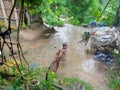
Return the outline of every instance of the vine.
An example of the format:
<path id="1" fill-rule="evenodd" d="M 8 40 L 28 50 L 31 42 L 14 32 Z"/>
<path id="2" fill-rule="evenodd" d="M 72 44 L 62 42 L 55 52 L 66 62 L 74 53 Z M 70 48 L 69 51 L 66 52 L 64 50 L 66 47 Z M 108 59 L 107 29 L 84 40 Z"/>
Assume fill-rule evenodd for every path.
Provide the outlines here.
<path id="1" fill-rule="evenodd" d="M 10 52 L 11 57 L 12 57 L 15 62 L 17 69 L 19 73 L 20 77 L 22 77 L 24 82 L 25 88 L 25 90 L 27 90 L 27 80 L 23 73 L 22 72 L 22 71 L 20 67 L 24 64 L 22 62 L 24 61 L 27 65 L 29 75 L 30 75 L 29 70 L 29 65 L 23 53 L 23 51 L 21 45 L 19 41 L 19 34 L 21 23 L 21 21 L 23 17 L 22 18 L 23 14 L 22 16 L 24 8 L 24 0 L 21 0 L 21 7 L 19 15 L 19 22 L 17 30 L 17 38 L 15 43 L 12 42 L 11 33 L 11 18 L 14 11 L 14 9 L 16 6 L 16 4 L 17 0 L 14 0 L 14 2 L 9 16 L 8 21 L 8 29 L 7 30 L 3 32 L 1 30 L 0 34 L 1 38 L 1 44 L 0 42 L 1 46 L 1 52 L 2 60 L 2 64 L 5 64 L 6 60 L 7 62 L 6 55 L 4 55 L 4 51 L 3 51 L 5 47 L 5 45 L 6 45 Z M 18 63 L 16 57 L 15 56 L 13 44 L 17 46 L 18 54 L 20 60 L 20 64 Z M 22 59 L 23 57 L 23 61 Z"/>

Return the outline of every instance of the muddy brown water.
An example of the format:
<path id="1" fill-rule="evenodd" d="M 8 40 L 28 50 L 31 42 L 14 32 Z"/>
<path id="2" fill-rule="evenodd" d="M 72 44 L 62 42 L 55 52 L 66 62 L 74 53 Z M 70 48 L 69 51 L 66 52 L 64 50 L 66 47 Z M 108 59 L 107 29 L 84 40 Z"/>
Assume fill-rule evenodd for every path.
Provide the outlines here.
<path id="1" fill-rule="evenodd" d="M 23 49 L 24 50 L 28 51 L 26 55 L 27 60 L 38 63 L 40 66 L 44 66 L 48 67 L 50 64 L 54 59 L 55 55 L 58 50 L 62 48 L 62 43 L 65 42 L 68 44 L 68 47 L 65 59 L 65 61 L 60 63 L 59 69 L 58 69 L 57 73 L 59 77 L 77 77 L 85 81 L 86 81 L 91 84 L 94 88 L 94 90 L 109 90 L 106 85 L 106 71 L 103 65 L 93 59 L 92 55 L 87 55 L 84 50 L 85 48 L 85 47 L 84 43 L 77 44 L 78 41 L 81 40 L 81 34 L 85 31 L 86 31 L 90 30 L 82 27 L 75 26 L 68 24 L 67 24 L 63 27 L 55 27 L 55 28 L 57 31 L 58 32 L 52 35 L 48 38 L 44 39 L 41 38 L 36 40 L 30 41 L 25 40 L 21 42 Z M 28 36 L 28 38 L 30 37 L 32 36 Z"/>

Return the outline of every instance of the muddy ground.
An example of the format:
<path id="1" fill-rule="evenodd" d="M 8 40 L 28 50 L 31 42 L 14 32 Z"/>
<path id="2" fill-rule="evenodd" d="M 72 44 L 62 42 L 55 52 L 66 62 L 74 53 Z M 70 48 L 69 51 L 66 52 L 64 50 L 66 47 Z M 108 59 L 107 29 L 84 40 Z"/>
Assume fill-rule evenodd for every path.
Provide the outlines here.
<path id="1" fill-rule="evenodd" d="M 28 30 L 21 30 L 20 33 L 20 41 L 24 52 L 26 52 L 25 56 L 28 62 L 31 62 L 36 63 L 40 66 L 48 67 L 52 61 L 53 61 L 57 51 L 62 48 L 62 44 L 63 42 L 67 42 L 68 46 L 67 52 L 66 54 L 65 61 L 60 63 L 59 69 L 58 69 L 57 73 L 60 78 L 63 77 L 77 77 L 91 84 L 94 88 L 94 90 L 108 90 L 108 89 L 105 83 L 107 74 L 105 68 L 104 68 L 105 66 L 94 60 L 92 55 L 90 55 L 86 54 L 84 50 L 85 46 L 84 42 L 79 44 L 77 43 L 80 39 L 81 41 L 81 34 L 85 31 L 89 31 L 89 28 L 86 28 L 75 26 L 68 24 L 67 24 L 63 27 L 56 27 L 54 28 L 58 31 L 57 32 L 50 35 L 48 34 L 43 35 L 44 27 L 38 24 L 34 24 L 36 25 L 32 25 Z M 15 35 L 14 38 L 15 40 Z M 15 34 L 14 32 L 13 34 Z"/>

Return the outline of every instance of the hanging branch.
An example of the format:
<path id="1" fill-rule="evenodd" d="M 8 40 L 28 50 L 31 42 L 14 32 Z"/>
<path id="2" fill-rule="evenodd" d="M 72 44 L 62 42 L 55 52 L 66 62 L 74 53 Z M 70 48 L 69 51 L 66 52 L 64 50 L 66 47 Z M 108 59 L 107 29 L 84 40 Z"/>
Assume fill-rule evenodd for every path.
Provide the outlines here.
<path id="1" fill-rule="evenodd" d="M 11 54 L 13 54 L 13 48 L 11 38 L 10 34 L 11 32 L 11 19 L 14 9 L 16 5 L 17 0 L 14 0 L 14 3 L 11 10 L 8 20 L 8 30 L 6 30 L 6 33 L 8 31 L 8 36 L 10 41 L 11 49 Z M 4 39 L 4 38 L 3 37 L 3 39 Z"/>
<path id="2" fill-rule="evenodd" d="M 8 20 L 8 30 L 7 30 L 4 32 L 2 32 L 0 33 L 3 40 L 3 43 L 1 47 L 2 59 L 2 63 L 5 61 L 3 61 L 5 56 L 3 56 L 3 52 L 4 44 L 7 42 L 5 41 L 6 35 L 8 37 L 10 41 L 10 46 L 11 44 L 10 49 L 11 54 L 13 54 L 13 47 L 12 46 L 10 32 L 11 34 L 11 18 L 15 7 L 16 3 L 17 0 L 15 0 L 10 13 Z M 19 67 L 17 63 L 16 64 L 18 67 L 19 70 Z M 9 48 L 9 47 L 8 46 L 8 48 Z M 13 57 L 14 59 L 14 56 Z M 15 61 L 16 63 L 16 60 Z"/>
<path id="3" fill-rule="evenodd" d="M 19 55 L 20 57 L 20 53 L 21 53 L 24 60 L 28 66 L 28 72 L 29 70 L 29 65 L 27 61 L 24 56 L 22 48 L 19 41 L 19 35 L 21 23 L 21 19 L 23 19 L 23 15 L 21 14 L 23 14 L 24 6 L 24 0 L 21 0 L 21 9 L 19 15 L 19 22 L 17 32 L 17 39 L 18 47 Z M 20 51 L 19 52 L 19 50 L 20 50 Z"/>
<path id="4" fill-rule="evenodd" d="M 10 45 L 9 47 L 9 45 L 4 38 L 3 44 L 3 48 L 5 44 L 7 45 L 9 49 L 14 60 L 18 69 L 19 73 L 22 74 L 20 68 L 14 55 L 13 56 L 13 51 L 10 49 L 12 49 Z"/>
<path id="5" fill-rule="evenodd" d="M 24 8 L 24 0 L 21 0 L 21 7 L 19 15 L 19 21 L 17 31 L 17 42 L 19 42 L 19 33 L 21 24 L 21 20 L 23 17 L 22 16 L 24 15 L 22 15 Z"/>
<path id="6" fill-rule="evenodd" d="M 8 30 L 4 31 L 7 32 L 8 31 L 8 34 L 10 34 L 11 33 L 11 16 L 12 16 L 16 3 L 17 0 L 15 0 L 8 19 Z M 4 62 L 3 60 L 4 60 L 4 56 L 3 56 L 3 47 L 4 47 L 4 42 L 3 45 L 1 46 L 2 64 Z M 9 35 L 9 38 L 10 38 L 10 35 Z M 11 43 L 11 40 L 10 40 L 10 43 Z M 12 46 L 12 43 L 11 46 Z M 1 33 L 2 34 L 2 32 Z M 4 33 L 3 33 L 4 34 Z M 4 38 L 3 38 L 4 39 Z M 4 41 L 4 40 L 3 41 Z"/>
<path id="7" fill-rule="evenodd" d="M 98 22 L 103 13 L 107 7 L 110 2 L 111 1 L 113 0 L 108 0 L 108 1 L 105 6 L 100 15 L 97 19 L 96 21 Z"/>
<path id="8" fill-rule="evenodd" d="M 8 19 L 8 31 L 10 29 L 11 31 L 11 17 L 13 13 L 14 9 L 16 5 L 17 0 L 14 0 L 14 3 L 11 11 Z"/>
<path id="9" fill-rule="evenodd" d="M 21 55 L 20 55 L 21 53 L 20 49 L 19 36 L 19 32 L 21 24 L 22 14 L 24 7 L 24 0 L 21 0 L 21 5 L 19 15 L 19 19 L 17 31 L 17 40 L 16 38 L 17 43 L 18 55 L 19 55 L 21 66 L 22 64 Z"/>
<path id="10" fill-rule="evenodd" d="M 23 79 L 26 80 L 26 79 L 22 73 L 19 65 L 14 55 L 14 51 L 13 44 L 14 44 L 16 43 L 12 43 L 11 36 L 11 18 L 16 4 L 17 0 L 14 0 L 14 3 L 11 10 L 8 21 L 8 28 L 5 32 L 1 32 L 0 34 L 0 38 L 1 36 L 3 43 L 2 41 L 2 45 L 0 45 L 1 47 L 2 58 L 2 62 L 3 64 L 5 60 L 6 62 L 6 58 L 4 54 L 3 53 L 3 49 L 5 45 L 7 46 L 10 52 L 12 57 L 15 62 L 17 69 L 20 75 L 20 77 L 21 75 Z M 29 65 L 26 60 L 23 53 L 22 48 L 19 41 L 19 31 L 21 23 L 22 15 L 22 13 L 24 9 L 24 0 L 21 0 L 21 8 L 19 16 L 19 23 L 17 33 L 17 41 L 16 45 L 17 45 L 18 52 L 20 59 L 21 63 L 22 61 L 20 55 L 21 54 L 24 60 L 28 66 L 28 73 L 30 73 L 29 68 Z M 8 43 L 6 40 L 7 38 L 9 41 Z M 30 74 L 28 75 L 32 76 Z M 25 90 L 27 90 L 26 88 Z"/>
<path id="11" fill-rule="evenodd" d="M 8 23 L 8 30 L 10 31 L 9 34 L 10 45 L 12 46 L 10 46 L 5 42 L 7 45 L 9 49 L 14 60 L 17 66 L 18 70 L 20 73 L 21 74 L 22 74 L 19 66 L 15 57 L 13 53 L 13 45 L 11 39 L 10 32 L 11 34 L 11 19 L 14 9 L 16 5 L 17 0 L 15 0 L 11 11 L 9 16 Z"/>
<path id="12" fill-rule="evenodd" d="M 119 1 L 119 5 L 116 11 L 116 15 L 115 16 L 112 24 L 114 25 L 112 26 L 118 26 L 120 21 L 120 0 Z"/>

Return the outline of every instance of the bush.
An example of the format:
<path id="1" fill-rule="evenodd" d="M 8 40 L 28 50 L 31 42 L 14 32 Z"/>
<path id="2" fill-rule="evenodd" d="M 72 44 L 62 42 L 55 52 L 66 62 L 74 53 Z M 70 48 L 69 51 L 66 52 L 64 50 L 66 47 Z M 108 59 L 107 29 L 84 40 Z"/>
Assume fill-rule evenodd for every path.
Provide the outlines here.
<path id="1" fill-rule="evenodd" d="M 114 90 L 120 90 L 120 66 L 119 68 L 120 60 L 120 54 L 119 54 L 115 52 L 113 52 L 113 53 L 117 60 L 117 64 L 113 67 L 108 69 L 109 75 L 108 86 Z"/>
<path id="2" fill-rule="evenodd" d="M 80 24 L 80 21 L 76 18 L 72 18 L 70 21 L 71 24 L 78 25 Z"/>

